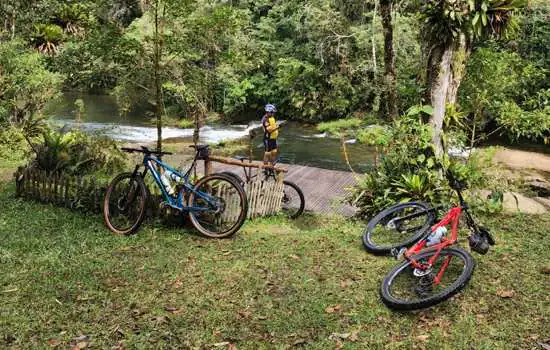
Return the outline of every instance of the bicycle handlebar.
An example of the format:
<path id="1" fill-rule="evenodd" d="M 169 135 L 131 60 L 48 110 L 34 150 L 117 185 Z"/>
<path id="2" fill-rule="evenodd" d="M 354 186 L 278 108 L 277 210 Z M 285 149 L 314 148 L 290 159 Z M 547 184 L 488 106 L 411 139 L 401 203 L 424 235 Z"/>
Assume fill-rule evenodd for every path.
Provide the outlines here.
<path id="1" fill-rule="evenodd" d="M 154 154 L 159 156 L 166 155 L 170 155 L 174 154 L 171 152 L 167 152 L 154 150 L 150 150 L 146 147 L 142 145 L 140 149 L 134 148 L 132 148 L 122 147 L 121 150 L 128 153 L 133 153 L 135 152 L 147 154 Z"/>

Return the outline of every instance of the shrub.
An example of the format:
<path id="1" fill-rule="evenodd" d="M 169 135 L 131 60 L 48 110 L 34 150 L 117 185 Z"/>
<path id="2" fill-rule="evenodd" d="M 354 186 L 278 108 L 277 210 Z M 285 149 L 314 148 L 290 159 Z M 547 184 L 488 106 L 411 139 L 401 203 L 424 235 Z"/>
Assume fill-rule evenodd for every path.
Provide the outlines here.
<path id="1" fill-rule="evenodd" d="M 327 132 L 333 135 L 339 135 L 341 132 L 352 129 L 356 129 L 362 125 L 363 121 L 358 118 L 349 118 L 345 119 L 341 119 L 327 122 L 318 123 L 317 128 L 320 132 Z"/>
<path id="2" fill-rule="evenodd" d="M 16 40 L 0 43 L 0 122 L 9 121 L 13 123 L 19 123 L 32 119 L 43 110 L 45 104 L 59 95 L 62 79 L 61 75 L 49 72 L 45 67 L 44 59 L 41 54 L 26 48 L 24 43 Z"/>
<path id="3" fill-rule="evenodd" d="M 351 203 L 356 205 L 359 209 L 359 216 L 368 218 L 390 205 L 400 202 L 418 200 L 436 204 L 441 203 L 447 203 L 453 194 L 442 171 L 443 168 L 450 168 L 457 178 L 469 187 L 482 187 L 486 181 L 482 168 L 489 163 L 486 158 L 474 155 L 467 161 L 451 161 L 446 155 L 439 159 L 434 156 L 434 149 L 431 141 L 432 133 L 430 125 L 424 123 L 414 114 L 402 116 L 387 128 L 372 128 L 368 138 L 370 144 L 380 147 L 382 154 L 378 165 L 375 170 L 367 174 L 355 188 L 349 198 Z"/>
<path id="4" fill-rule="evenodd" d="M 28 145 L 25 140 L 23 134 L 17 129 L 13 127 L 7 126 L 2 126 L 0 129 L 0 159 L 3 161 L 12 162 L 16 162 L 24 160 L 28 155 L 29 149 Z"/>
<path id="5" fill-rule="evenodd" d="M 121 152 L 114 141 L 107 138 L 90 136 L 79 131 L 74 131 L 63 134 L 52 131 L 43 133 L 43 143 L 36 147 L 37 154 L 34 160 L 33 165 L 41 170 L 45 170 L 51 173 L 59 172 L 69 174 L 88 175 L 92 174 L 97 175 L 108 175 L 122 170 L 124 165 L 125 159 L 124 153 Z"/>

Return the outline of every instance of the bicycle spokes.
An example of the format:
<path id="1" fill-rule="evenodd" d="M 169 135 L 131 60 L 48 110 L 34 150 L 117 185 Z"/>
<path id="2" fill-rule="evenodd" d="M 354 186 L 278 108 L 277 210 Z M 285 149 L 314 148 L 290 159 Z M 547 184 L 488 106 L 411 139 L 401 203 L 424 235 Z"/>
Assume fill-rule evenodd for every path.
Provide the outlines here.
<path id="1" fill-rule="evenodd" d="M 414 207 L 406 207 L 396 210 L 377 224 L 373 229 L 370 237 L 374 244 L 381 246 L 392 245 L 407 240 L 414 232 L 419 230 L 429 223 L 430 219 L 427 212 L 421 207 Z"/>
<path id="2" fill-rule="evenodd" d="M 424 260 L 421 264 L 422 268 L 415 268 L 411 265 L 407 265 L 394 279 L 391 284 L 390 292 L 393 297 L 403 300 L 410 301 L 425 299 L 442 293 L 459 279 L 465 268 L 465 262 L 459 258 L 448 255 L 446 251 L 442 251 L 432 265 L 427 265 Z"/>
<path id="3" fill-rule="evenodd" d="M 194 199 L 191 210 L 200 225 L 205 229 L 213 233 L 224 232 L 230 229 L 239 222 L 242 209 L 244 205 L 242 198 L 237 188 L 233 184 L 222 179 L 213 179 L 202 184 L 195 190 Z"/>
<path id="4" fill-rule="evenodd" d="M 108 206 L 109 220 L 112 226 L 122 231 L 126 230 L 134 224 L 141 214 L 141 212 L 146 204 L 146 199 L 140 191 L 137 181 L 131 177 L 127 177 L 116 183 L 108 199 Z"/>

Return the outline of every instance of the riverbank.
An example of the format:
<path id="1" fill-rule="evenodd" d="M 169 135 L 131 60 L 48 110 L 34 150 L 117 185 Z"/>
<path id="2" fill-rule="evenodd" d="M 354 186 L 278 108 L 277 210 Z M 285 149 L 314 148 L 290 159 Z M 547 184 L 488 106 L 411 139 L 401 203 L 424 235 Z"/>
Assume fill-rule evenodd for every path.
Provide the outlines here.
<path id="1" fill-rule="evenodd" d="M 500 163 L 511 169 L 520 170 L 532 170 L 541 171 L 550 174 L 550 155 L 547 154 L 501 147 L 496 153 L 494 159 L 495 161 Z"/>

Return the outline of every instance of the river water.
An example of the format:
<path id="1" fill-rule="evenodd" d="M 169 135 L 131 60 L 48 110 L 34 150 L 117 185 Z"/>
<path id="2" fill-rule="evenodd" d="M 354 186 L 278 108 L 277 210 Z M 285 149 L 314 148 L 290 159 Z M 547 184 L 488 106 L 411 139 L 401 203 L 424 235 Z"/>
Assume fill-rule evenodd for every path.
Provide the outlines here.
<path id="1" fill-rule="evenodd" d="M 119 115 L 116 103 L 113 96 L 66 93 L 62 98 L 51 103 L 46 110 L 47 114 L 52 116 L 51 123 L 61 128 L 68 129 L 74 128 L 78 125 L 80 129 L 88 133 L 99 134 L 121 141 L 141 143 L 152 143 L 156 141 L 157 131 L 143 112 L 135 110 L 125 116 Z M 282 127 L 278 140 L 280 155 L 286 162 L 329 169 L 350 170 L 344 159 L 340 140 L 328 137 L 324 134 L 320 134 L 314 127 L 295 123 L 287 123 Z M 201 128 L 200 135 L 201 142 L 208 143 L 215 143 L 243 138 L 248 138 L 249 130 L 256 129 L 256 136 L 252 141 L 255 159 L 261 159 L 263 155 L 263 147 L 261 131 L 257 129 L 260 125 L 259 120 L 251 121 L 247 124 L 231 125 L 208 125 Z M 351 167 L 357 171 L 365 171 L 373 166 L 374 150 L 367 146 L 355 144 L 346 144 Z M 191 140 L 194 130 L 171 127 L 163 127 L 163 139 L 176 139 Z M 74 103 L 77 98 L 84 100 L 85 110 L 80 123 L 76 122 L 76 108 Z"/>

